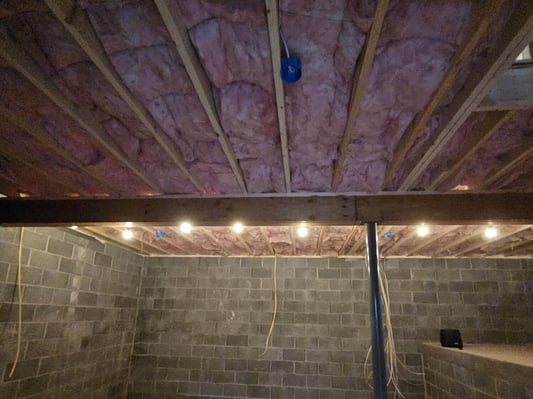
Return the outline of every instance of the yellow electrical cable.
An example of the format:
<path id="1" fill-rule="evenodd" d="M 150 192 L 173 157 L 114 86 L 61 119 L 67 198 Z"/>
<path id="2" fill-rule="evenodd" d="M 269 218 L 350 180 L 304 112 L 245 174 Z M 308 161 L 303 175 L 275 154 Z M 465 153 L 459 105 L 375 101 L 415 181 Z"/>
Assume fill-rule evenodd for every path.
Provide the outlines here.
<path id="1" fill-rule="evenodd" d="M 20 230 L 19 243 L 18 259 L 17 280 L 18 304 L 18 327 L 17 346 L 15 358 L 10 372 L 8 377 L 12 377 L 17 365 L 20 353 L 21 342 L 22 324 L 22 293 L 21 278 L 22 256 L 22 245 L 24 229 L 22 226 Z"/>
<path id="2" fill-rule="evenodd" d="M 275 324 L 276 317 L 278 304 L 277 291 L 277 256 L 274 256 L 273 277 L 273 284 L 274 302 L 274 306 L 271 324 L 265 343 L 265 348 L 263 352 L 258 356 L 261 357 L 266 354 L 267 351 L 271 342 L 271 338 L 272 334 Z"/>

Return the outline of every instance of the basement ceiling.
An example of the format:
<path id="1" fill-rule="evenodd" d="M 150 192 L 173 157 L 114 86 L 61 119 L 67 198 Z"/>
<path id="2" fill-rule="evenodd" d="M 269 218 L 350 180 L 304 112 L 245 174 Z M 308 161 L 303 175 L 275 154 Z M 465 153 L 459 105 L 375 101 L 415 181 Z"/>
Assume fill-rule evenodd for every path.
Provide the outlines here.
<path id="1" fill-rule="evenodd" d="M 323 193 L 448 192 L 462 190 L 486 193 L 533 191 L 533 68 L 528 60 L 512 63 L 533 38 L 533 3 L 505 0 L 481 2 L 459 0 L 411 1 L 306 1 L 274 0 L 225 1 L 195 0 L 186 1 L 15 0 L 0 3 L 0 193 L 10 197 L 53 198 L 279 194 L 287 196 Z M 240 239 L 225 233 L 228 228 L 203 227 L 194 243 L 165 227 L 166 239 L 154 242 L 156 227 L 140 230 L 145 252 L 152 254 L 269 254 L 278 244 L 280 253 L 288 255 L 359 255 L 360 227 L 314 226 L 306 244 L 291 238 L 292 227 L 249 228 Z M 381 245 L 405 238 L 387 251 L 389 255 L 443 256 L 461 253 L 478 256 L 503 255 L 520 245 L 524 255 L 532 255 L 530 226 L 501 226 L 507 236 L 499 242 L 508 246 L 446 252 L 441 249 L 417 248 L 408 226 L 381 227 L 393 235 Z M 291 53 L 302 60 L 302 79 L 295 84 L 284 84 L 278 74 L 279 59 L 284 53 L 277 26 L 281 27 Z M 434 228 L 444 241 L 460 232 L 447 226 Z M 118 234 L 114 227 L 97 227 L 97 231 L 106 236 Z M 464 226 L 463 235 L 482 227 Z"/>

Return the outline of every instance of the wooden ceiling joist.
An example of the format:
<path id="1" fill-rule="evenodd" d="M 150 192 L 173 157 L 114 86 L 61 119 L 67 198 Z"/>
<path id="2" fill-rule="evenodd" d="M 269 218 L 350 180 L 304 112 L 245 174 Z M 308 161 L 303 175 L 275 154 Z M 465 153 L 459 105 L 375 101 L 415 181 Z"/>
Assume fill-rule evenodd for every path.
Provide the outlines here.
<path id="1" fill-rule="evenodd" d="M 476 126 L 472 133 L 466 136 L 460 147 L 460 151 L 456 156 L 451 166 L 441 172 L 439 176 L 433 180 L 427 188 L 429 190 L 437 189 L 446 179 L 455 174 L 462 164 L 474 154 L 484 142 L 496 132 L 505 124 L 507 123 L 514 113 L 513 111 L 497 111 L 489 113 L 479 126 Z"/>
<path id="2" fill-rule="evenodd" d="M 129 159 L 119 146 L 115 143 L 102 126 L 90 112 L 81 109 L 63 94 L 59 89 L 48 77 L 36 63 L 11 37 L 5 28 L 0 25 L 0 55 L 10 63 L 14 68 L 34 85 L 94 138 L 111 154 L 150 187 L 157 191 L 162 192 L 161 188 L 154 181 L 143 169 L 140 164 Z"/>
<path id="3" fill-rule="evenodd" d="M 311 224 L 320 224 L 344 226 L 374 221 L 384 225 L 429 224 L 476 224 L 489 222 L 525 224 L 533 222 L 533 193 L 509 193 L 487 194 L 457 193 L 453 194 L 417 194 L 395 195 L 265 197 L 261 196 L 239 197 L 203 197 L 106 199 L 64 199 L 58 200 L 0 199 L 0 225 L 88 225 L 133 222 L 143 225 L 174 225 L 176 220 L 190 220 L 196 226 L 231 226 L 234 220 L 241 220 L 248 226 L 281 226 L 305 221 Z"/>
<path id="4" fill-rule="evenodd" d="M 447 256 L 452 255 L 449 250 L 467 241 L 474 239 L 481 236 L 482 232 L 482 227 L 478 227 L 469 234 L 460 235 L 454 240 L 449 242 L 438 250 L 437 255 L 443 255 Z"/>
<path id="5" fill-rule="evenodd" d="M 530 32 L 533 28 L 533 2 L 527 2 L 516 7 L 505 28 L 501 33 L 495 46 L 487 58 L 479 62 L 469 76 L 464 86 L 447 108 L 437 131 L 431 141 L 424 144 L 418 152 L 417 160 L 399 186 L 399 190 L 407 190 L 415 184 L 418 178 L 434 160 L 460 127 L 481 102 L 492 85 L 509 67 L 527 43 Z M 396 152 L 394 157 L 398 157 L 401 152 Z M 392 178 L 393 172 L 389 172 Z"/>
<path id="6" fill-rule="evenodd" d="M 521 152 L 511 159 L 504 165 L 488 177 L 476 188 L 480 189 L 484 189 L 489 187 L 505 176 L 509 173 L 513 171 L 520 163 L 524 161 L 533 154 L 533 142 L 530 141 L 523 149 Z"/>
<path id="7" fill-rule="evenodd" d="M 125 84 L 112 64 L 90 21 L 86 11 L 76 5 L 75 0 L 45 0 L 50 9 L 78 44 L 85 52 L 135 115 L 143 124 L 180 170 L 199 191 L 205 193 L 205 189 L 190 173 L 184 160 L 176 145 L 160 127 L 143 105 L 133 94 Z"/>
<path id="8" fill-rule="evenodd" d="M 217 238 L 210 230 L 205 228 L 201 228 L 202 233 L 206 236 L 218 246 L 223 253 L 227 256 L 231 254 L 231 251 L 228 250 L 222 242 L 222 241 Z"/>
<path id="9" fill-rule="evenodd" d="M 447 228 L 443 231 L 437 234 L 435 234 L 431 237 L 429 239 L 423 240 L 420 244 L 415 246 L 411 248 L 407 251 L 407 256 L 412 256 L 412 255 L 420 253 L 419 251 L 437 241 L 447 234 L 451 232 L 452 231 L 460 229 L 456 226 L 452 226 Z"/>
<path id="10" fill-rule="evenodd" d="M 355 236 L 355 234 L 363 227 L 353 226 L 350 232 L 344 241 L 340 248 L 338 252 L 339 255 L 343 255 L 346 253 L 345 250 L 345 249 L 348 244 Z"/>
<path id="11" fill-rule="evenodd" d="M 286 192 L 291 192 L 291 181 L 289 157 L 285 108 L 285 100 L 283 83 L 280 74 L 281 57 L 280 36 L 280 26 L 278 0 L 265 0 L 266 11 L 268 23 L 268 29 L 270 45 L 273 75 L 276 98 L 278 121 L 282 154 L 285 182 L 285 186 Z"/>
<path id="12" fill-rule="evenodd" d="M 3 157 L 9 160 L 16 169 L 16 164 L 19 164 L 31 171 L 32 174 L 40 176 L 42 179 L 42 185 L 53 183 L 54 187 L 63 187 L 63 193 L 72 193 L 73 182 L 72 182 L 65 178 L 53 173 L 47 173 L 45 168 L 36 164 L 28 157 L 26 157 L 12 151 L 8 151 L 6 145 L 1 145 L 3 141 L 0 141 L 1 148 L 0 153 Z M 83 195 L 88 193 L 82 190 Z"/>
<path id="13" fill-rule="evenodd" d="M 504 72 L 502 76 L 497 80 L 489 90 L 487 95 L 478 107 L 477 111 L 483 112 L 499 110 L 505 110 L 528 109 L 533 108 L 533 75 L 533 64 L 529 63 L 524 65 L 517 65 Z"/>
<path id="14" fill-rule="evenodd" d="M 48 151 L 50 151 L 61 158 L 74 166 L 80 173 L 88 175 L 97 181 L 108 194 L 117 194 L 116 188 L 114 186 L 110 185 L 108 180 L 91 171 L 90 168 L 84 168 L 76 158 L 62 147 L 50 136 L 46 130 L 36 123 L 30 123 L 23 118 L 9 110 L 2 104 L 0 104 L 0 118 L 3 118 L 13 125 L 24 131 L 37 141 Z"/>
<path id="15" fill-rule="evenodd" d="M 375 16 L 364 46 L 357 62 L 353 79 L 353 83 L 350 102 L 348 110 L 348 115 L 344 133 L 341 143 L 339 147 L 333 175 L 332 188 L 336 192 L 341 181 L 342 172 L 346 158 L 349 145 L 352 138 L 352 131 L 355 126 L 361 103 L 366 87 L 368 77 L 370 73 L 378 41 L 385 17 L 389 2 L 388 0 L 378 0 L 376 7 Z"/>
<path id="16" fill-rule="evenodd" d="M 180 8 L 177 2 L 169 0 L 154 0 L 163 21 L 173 41 L 198 97 L 222 148 L 243 194 L 248 192 L 244 178 L 231 144 L 220 123 L 211 91 L 211 86 L 208 77 L 192 44 L 187 31 Z"/>
<path id="17" fill-rule="evenodd" d="M 487 4 L 476 3 L 471 13 L 473 16 L 470 22 L 466 41 L 455 54 L 450 62 L 450 66 L 440 84 L 423 110 L 417 114 L 401 137 L 395 150 L 393 157 L 386 170 L 384 181 L 385 186 L 389 185 L 399 165 L 404 161 L 407 154 L 426 126 L 430 118 L 433 114 L 454 84 L 461 69 L 468 60 L 473 50 L 478 43 L 480 38 L 485 35 L 493 18 L 499 11 L 503 0 L 492 0 Z"/>
<path id="18" fill-rule="evenodd" d="M 263 226 L 260 226 L 259 228 L 264 240 L 268 247 L 272 255 L 276 255 L 274 248 Z"/>
<path id="19" fill-rule="evenodd" d="M 532 228 L 528 225 L 526 226 L 522 226 L 515 229 L 507 233 L 498 235 L 497 238 L 490 241 L 482 241 L 481 243 L 477 242 L 470 246 L 463 249 L 459 251 L 454 254 L 456 256 L 460 256 L 464 255 L 481 248 L 491 246 L 506 239 L 507 238 L 512 236 L 523 231 Z"/>

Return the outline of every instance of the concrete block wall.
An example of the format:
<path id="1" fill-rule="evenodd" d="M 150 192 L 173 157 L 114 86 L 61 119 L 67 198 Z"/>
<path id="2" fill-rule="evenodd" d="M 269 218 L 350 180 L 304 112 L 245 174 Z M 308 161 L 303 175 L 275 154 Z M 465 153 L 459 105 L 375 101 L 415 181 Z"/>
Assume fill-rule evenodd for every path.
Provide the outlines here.
<path id="1" fill-rule="evenodd" d="M 527 366 L 516 361 L 520 353 L 514 353 L 510 357 L 516 359 L 510 359 L 505 356 L 505 348 L 500 348 L 499 359 L 490 357 L 490 354 L 479 355 L 465 350 L 443 348 L 436 345 L 424 344 L 422 348 L 424 356 L 424 368 L 426 376 L 427 394 L 427 399 L 462 399 L 466 398 L 487 399 L 533 399 L 533 365 Z M 523 360 L 528 359 L 532 352 L 531 348 L 523 347 Z"/>
<path id="2" fill-rule="evenodd" d="M 364 379 L 363 367 L 369 342 L 368 297 L 366 267 L 363 260 L 300 258 L 278 259 L 278 283 L 279 305 L 271 348 L 261 357 L 273 310 L 272 280 L 273 258 L 147 258 L 144 265 L 133 362 L 133 383 L 129 395 L 130 399 L 161 399 L 224 397 L 229 398 L 370 398 L 370 390 Z M 533 307 L 530 283 L 533 264 L 530 260 L 406 259 L 383 262 L 389 281 L 392 319 L 399 358 L 413 372 L 422 372 L 421 340 L 439 340 L 439 328 L 460 328 L 466 342 L 501 342 L 516 343 L 533 342 L 533 326 L 529 311 Z M 420 376 L 401 370 L 403 393 L 411 399 L 424 398 L 424 387 Z"/>
<path id="3" fill-rule="evenodd" d="M 133 339 L 142 262 L 142 257 L 111 244 L 104 244 L 92 239 L 87 239 L 67 230 L 51 228 L 26 228 L 24 232 L 22 259 L 23 308 L 22 343 L 19 363 L 13 376 L 9 376 L 16 349 L 17 325 L 17 305 L 16 282 L 19 228 L 0 228 L 0 398 L 79 399 L 125 399 Z"/>

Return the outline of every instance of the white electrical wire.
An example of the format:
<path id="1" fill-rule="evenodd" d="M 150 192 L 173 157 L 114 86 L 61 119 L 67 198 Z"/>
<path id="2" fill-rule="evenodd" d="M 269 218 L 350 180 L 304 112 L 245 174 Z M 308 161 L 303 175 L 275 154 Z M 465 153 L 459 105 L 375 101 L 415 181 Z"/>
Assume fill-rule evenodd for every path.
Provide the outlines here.
<path id="1" fill-rule="evenodd" d="M 403 399 L 407 399 L 401 391 L 400 386 L 399 370 L 398 366 L 400 366 L 409 373 L 418 376 L 424 376 L 423 372 L 419 373 L 412 370 L 399 359 L 396 352 L 395 344 L 391 320 L 390 299 L 387 277 L 384 268 L 385 260 L 383 257 L 382 262 L 383 267 L 378 268 L 378 277 L 381 301 L 383 307 L 382 312 L 384 320 L 383 321 L 385 333 L 385 339 L 384 346 L 389 375 L 387 382 L 387 386 L 393 385 L 394 391 L 394 398 L 398 396 Z M 367 384 L 372 388 L 371 380 L 372 376 L 372 372 L 369 368 L 369 358 L 372 350 L 372 346 L 370 346 L 367 352 L 364 365 L 364 373 Z M 368 258 L 364 258 L 368 271 L 369 269 Z"/>

